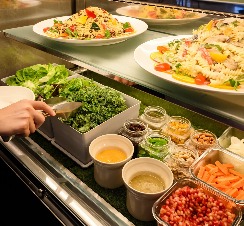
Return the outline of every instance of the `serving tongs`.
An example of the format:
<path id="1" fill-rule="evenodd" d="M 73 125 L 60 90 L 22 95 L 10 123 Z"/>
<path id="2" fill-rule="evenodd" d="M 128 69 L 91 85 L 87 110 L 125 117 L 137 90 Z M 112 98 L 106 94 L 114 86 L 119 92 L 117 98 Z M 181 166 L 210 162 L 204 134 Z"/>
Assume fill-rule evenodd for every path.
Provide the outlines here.
<path id="1" fill-rule="evenodd" d="M 43 101 L 46 102 L 49 106 L 53 107 L 52 108 L 55 112 L 57 117 L 61 117 L 62 119 L 66 120 L 75 113 L 82 104 L 81 102 L 69 102 L 65 99 L 61 97 L 54 97 Z M 12 136 L 1 136 L 3 141 L 6 142 L 10 141 L 14 136 L 14 135 Z M 42 112 L 45 117 L 49 116 L 49 114 Z"/>
<path id="2" fill-rule="evenodd" d="M 65 102 L 52 106 L 52 108 L 55 112 L 57 117 L 60 117 L 66 120 L 75 113 L 82 104 L 81 102 Z"/>

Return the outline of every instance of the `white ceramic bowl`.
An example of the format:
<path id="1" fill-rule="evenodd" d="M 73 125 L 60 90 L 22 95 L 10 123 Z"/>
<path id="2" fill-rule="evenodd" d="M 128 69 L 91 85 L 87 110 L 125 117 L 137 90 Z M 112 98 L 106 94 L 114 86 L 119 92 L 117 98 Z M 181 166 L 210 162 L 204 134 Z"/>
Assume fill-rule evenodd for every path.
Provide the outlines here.
<path id="1" fill-rule="evenodd" d="M 152 209 L 153 205 L 158 198 L 162 196 L 167 189 L 169 189 L 173 183 L 173 173 L 167 165 L 161 161 L 153 158 L 147 157 L 141 157 L 133 159 L 126 163 L 122 170 L 122 177 L 127 190 L 126 205 L 128 210 L 133 217 L 139 220 L 144 221 L 152 221 L 154 218 L 152 213 Z M 153 193 L 146 193 L 138 191 L 131 187 L 129 183 L 133 177 L 144 171 L 149 172 L 156 174 L 161 177 L 164 182 L 164 189 L 161 191 Z"/>
<path id="2" fill-rule="evenodd" d="M 127 138 L 121 135 L 115 134 L 106 134 L 98 137 L 91 142 L 89 146 L 89 153 L 94 163 L 94 179 L 101 187 L 113 189 L 121 186 L 124 184 L 122 178 L 122 169 L 125 164 L 131 159 L 134 152 L 134 147 L 132 142 Z M 121 161 L 112 163 L 107 163 L 100 161 L 96 159 L 96 155 L 101 151 L 106 149 L 110 149 L 111 147 L 114 149 L 118 148 L 124 151 L 126 155 L 125 159 Z"/>
<path id="3" fill-rule="evenodd" d="M 29 89 L 25 87 L 19 86 L 0 86 L 0 109 L 5 107 L 11 104 L 19 101 L 23 99 L 35 100 L 35 96 L 32 90 Z"/>

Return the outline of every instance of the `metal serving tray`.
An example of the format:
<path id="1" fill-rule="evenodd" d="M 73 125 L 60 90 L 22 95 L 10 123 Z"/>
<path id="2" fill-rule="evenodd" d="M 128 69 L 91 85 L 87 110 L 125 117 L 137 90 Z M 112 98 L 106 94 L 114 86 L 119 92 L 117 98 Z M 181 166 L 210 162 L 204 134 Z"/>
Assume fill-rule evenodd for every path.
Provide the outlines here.
<path id="1" fill-rule="evenodd" d="M 199 179 L 198 179 L 197 175 L 201 166 L 204 166 L 211 163 L 211 164 L 215 164 L 215 161 L 219 160 L 222 163 L 230 163 L 234 165 L 234 169 L 239 172 L 243 174 L 244 174 L 244 158 L 227 150 L 223 148 L 219 147 L 220 148 L 209 149 L 204 152 L 191 166 L 189 169 L 191 176 L 198 181 L 202 181 L 205 185 L 210 187 L 217 192 L 223 195 L 224 195 L 228 196 L 230 200 L 241 206 L 241 209 L 244 210 L 244 200 L 239 200 L 232 197 L 226 194 L 218 189 Z"/>
<path id="2" fill-rule="evenodd" d="M 238 129 L 232 127 L 228 127 L 218 139 L 218 143 L 221 147 L 226 149 L 227 148 L 231 145 L 231 137 L 234 136 L 241 140 L 242 139 L 244 139 L 244 131 L 242 131 Z M 244 153 L 244 150 L 243 151 Z"/>

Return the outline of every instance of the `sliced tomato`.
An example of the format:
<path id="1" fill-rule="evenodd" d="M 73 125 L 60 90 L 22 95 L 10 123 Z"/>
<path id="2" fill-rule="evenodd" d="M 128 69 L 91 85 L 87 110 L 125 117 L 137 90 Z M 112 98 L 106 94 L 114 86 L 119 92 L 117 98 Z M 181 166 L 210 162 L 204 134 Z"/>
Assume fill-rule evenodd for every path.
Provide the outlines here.
<path id="1" fill-rule="evenodd" d="M 74 32 L 76 28 L 76 27 L 77 26 L 73 25 L 69 27 L 72 32 Z"/>
<path id="2" fill-rule="evenodd" d="M 51 28 L 49 27 L 45 27 L 47 28 L 43 28 L 43 32 L 45 33 Z"/>
<path id="3" fill-rule="evenodd" d="M 204 85 L 209 84 L 209 81 L 207 81 L 206 77 L 200 73 L 195 77 L 195 84 L 200 85 Z"/>
<path id="4" fill-rule="evenodd" d="M 158 71 L 162 72 L 167 71 L 171 69 L 171 66 L 167 63 L 159 63 L 161 64 L 156 64 L 154 67 L 155 70 Z"/>
<path id="5" fill-rule="evenodd" d="M 128 32 L 134 32 L 134 29 L 131 27 L 127 28 L 123 31 Z"/>
<path id="6" fill-rule="evenodd" d="M 167 50 L 168 52 L 168 47 L 164 46 L 157 46 L 157 50 L 162 53 L 166 52 Z"/>

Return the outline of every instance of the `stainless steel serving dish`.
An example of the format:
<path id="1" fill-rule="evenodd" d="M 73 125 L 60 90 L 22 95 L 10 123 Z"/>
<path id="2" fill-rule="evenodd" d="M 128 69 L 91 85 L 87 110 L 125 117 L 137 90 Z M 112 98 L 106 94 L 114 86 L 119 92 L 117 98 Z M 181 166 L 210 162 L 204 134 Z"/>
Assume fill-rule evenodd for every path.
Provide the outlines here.
<path id="1" fill-rule="evenodd" d="M 227 149 L 231 144 L 231 137 L 236 137 L 241 140 L 244 139 L 244 131 L 242 131 L 238 129 L 232 127 L 228 127 L 218 139 L 218 145 L 222 147 L 223 148 Z M 242 150 L 243 154 L 244 156 L 244 150 Z"/>
<path id="2" fill-rule="evenodd" d="M 205 186 L 209 186 L 209 187 L 222 195 L 226 195 L 225 193 L 216 188 L 201 180 L 197 177 L 197 175 L 201 166 L 204 166 L 211 163 L 212 164 L 216 164 L 214 163 L 218 160 L 222 163 L 229 163 L 233 164 L 235 170 L 243 174 L 244 174 L 244 158 L 227 150 L 223 148 L 219 147 L 220 148 L 209 149 L 204 152 L 191 166 L 189 169 L 191 176 L 198 181 L 204 182 Z M 231 200 L 237 204 L 241 206 L 242 211 L 244 211 L 244 200 L 239 200 L 227 195 L 229 198 Z"/>

